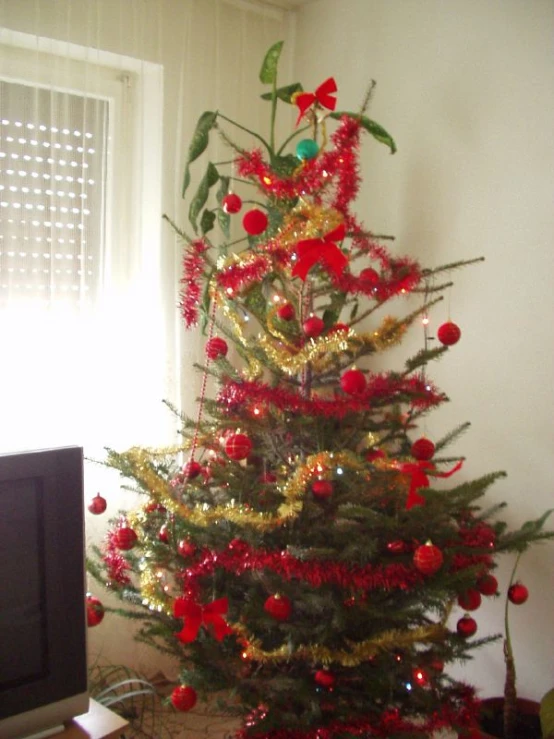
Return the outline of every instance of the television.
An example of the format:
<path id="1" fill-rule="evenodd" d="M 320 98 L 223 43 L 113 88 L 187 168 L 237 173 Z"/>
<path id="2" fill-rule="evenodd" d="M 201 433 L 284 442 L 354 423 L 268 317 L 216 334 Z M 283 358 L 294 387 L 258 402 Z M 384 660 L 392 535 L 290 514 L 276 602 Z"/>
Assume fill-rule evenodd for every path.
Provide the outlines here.
<path id="1" fill-rule="evenodd" d="M 83 450 L 79 447 L 64 447 L 0 455 L 0 739 L 44 738 L 63 730 L 63 722 L 88 711 L 86 636 L 83 487 Z"/>

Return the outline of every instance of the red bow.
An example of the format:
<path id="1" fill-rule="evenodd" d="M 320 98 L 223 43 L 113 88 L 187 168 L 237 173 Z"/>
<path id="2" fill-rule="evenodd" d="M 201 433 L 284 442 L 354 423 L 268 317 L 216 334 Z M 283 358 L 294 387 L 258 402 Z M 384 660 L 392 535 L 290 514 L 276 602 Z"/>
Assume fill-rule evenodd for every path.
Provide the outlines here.
<path id="1" fill-rule="evenodd" d="M 343 241 L 346 231 L 343 223 L 322 238 L 318 239 L 309 239 L 298 242 L 296 247 L 297 261 L 292 271 L 292 276 L 298 276 L 305 282 L 309 270 L 318 262 L 323 262 L 329 270 L 338 275 L 343 272 L 348 262 L 348 259 L 336 244 L 335 241 Z"/>
<path id="2" fill-rule="evenodd" d="M 178 597 L 174 603 L 174 616 L 186 619 L 183 628 L 176 636 L 181 642 L 189 643 L 195 640 L 201 626 L 207 627 L 212 625 L 215 638 L 220 641 L 226 636 L 234 632 L 225 621 L 223 615 L 227 613 L 228 607 L 228 598 L 222 598 L 204 606 L 183 597 Z"/>
<path id="3" fill-rule="evenodd" d="M 336 99 L 331 93 L 337 92 L 337 86 L 335 80 L 331 77 L 324 81 L 313 93 L 305 92 L 296 95 L 295 103 L 299 109 L 299 115 L 296 124 L 297 126 L 300 121 L 312 104 L 315 102 L 328 109 L 333 111 L 336 106 Z"/>
<path id="4" fill-rule="evenodd" d="M 417 492 L 418 488 L 426 487 L 430 487 L 430 482 L 425 470 L 432 470 L 435 477 L 448 478 L 462 467 L 462 461 L 459 461 L 450 471 L 443 473 L 436 472 L 434 466 L 431 462 L 423 461 L 416 463 L 406 463 L 398 465 L 399 471 L 403 473 L 411 476 L 410 486 L 406 502 L 406 509 L 408 510 L 417 505 L 421 505 L 425 504 L 425 498 Z"/>

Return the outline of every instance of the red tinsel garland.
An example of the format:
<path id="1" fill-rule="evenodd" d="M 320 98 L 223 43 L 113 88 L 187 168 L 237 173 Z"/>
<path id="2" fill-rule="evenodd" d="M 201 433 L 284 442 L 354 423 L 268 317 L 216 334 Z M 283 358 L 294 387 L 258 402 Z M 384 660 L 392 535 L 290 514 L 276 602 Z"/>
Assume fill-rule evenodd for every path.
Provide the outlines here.
<path id="1" fill-rule="evenodd" d="M 270 256 L 261 255 L 244 264 L 232 264 L 228 266 L 217 275 L 217 282 L 223 289 L 235 292 L 239 292 L 255 283 L 259 283 L 272 267 Z"/>
<path id="2" fill-rule="evenodd" d="M 427 737 L 438 730 L 455 726 L 470 728 L 476 726 L 480 703 L 475 697 L 473 689 L 462 684 L 457 688 L 450 691 L 448 697 L 452 699 L 452 703 L 444 703 L 439 710 L 423 720 L 411 720 L 403 717 L 398 709 L 394 708 L 385 709 L 380 716 L 374 715 L 349 721 L 331 721 L 326 725 L 304 730 L 300 729 L 276 729 L 268 731 L 255 731 L 256 725 L 267 715 L 265 711 L 255 710 L 245 718 L 245 727 L 234 734 L 236 739 L 333 739 L 338 736 L 377 737 L 385 738 L 403 731 L 413 736 Z"/>
<path id="3" fill-rule="evenodd" d="M 280 387 L 273 387 L 257 381 L 247 381 L 237 382 L 230 379 L 226 380 L 218 396 L 218 402 L 231 414 L 240 413 L 244 403 L 260 403 L 266 406 L 273 406 L 282 411 L 297 413 L 307 416 L 318 416 L 334 418 L 342 418 L 348 414 L 368 411 L 370 400 L 395 397 L 396 402 L 400 396 L 406 396 L 406 401 L 414 407 L 425 408 L 438 405 L 445 400 L 445 396 L 437 391 L 429 382 L 419 377 L 400 378 L 382 374 L 369 376 L 365 390 L 360 396 L 328 399 L 322 398 L 314 394 L 311 398 L 307 398 L 296 392 Z"/>
<path id="4" fill-rule="evenodd" d="M 222 552 L 203 550 L 198 561 L 185 569 L 182 574 L 186 589 L 196 590 L 197 585 L 195 581 L 199 578 L 211 575 L 216 569 L 220 568 L 237 575 L 250 571 L 271 570 L 287 580 L 298 579 L 316 588 L 326 584 L 338 585 L 345 589 L 369 591 L 378 589 L 386 591 L 395 589 L 407 590 L 422 582 L 423 576 L 413 567 L 400 564 L 378 565 L 368 565 L 361 567 L 354 567 L 330 561 L 302 561 L 284 551 L 273 552 L 252 549 L 246 542 L 237 539 L 230 543 L 228 549 Z"/>
<path id="5" fill-rule="evenodd" d="M 202 256 L 203 252 L 207 250 L 208 246 L 205 241 L 200 238 L 191 242 L 186 248 L 183 259 L 183 275 L 180 282 L 183 287 L 180 294 L 180 306 L 186 329 L 195 326 L 198 320 L 198 306 L 200 301 L 201 291 L 200 281 L 203 274 L 204 262 Z"/>
<path id="6" fill-rule="evenodd" d="M 112 530 L 107 534 L 102 556 L 103 561 L 106 567 L 107 578 L 110 583 L 116 583 L 120 585 L 128 585 L 132 581 L 126 573 L 132 569 L 116 545 L 115 540 L 117 534 L 116 530 Z"/>

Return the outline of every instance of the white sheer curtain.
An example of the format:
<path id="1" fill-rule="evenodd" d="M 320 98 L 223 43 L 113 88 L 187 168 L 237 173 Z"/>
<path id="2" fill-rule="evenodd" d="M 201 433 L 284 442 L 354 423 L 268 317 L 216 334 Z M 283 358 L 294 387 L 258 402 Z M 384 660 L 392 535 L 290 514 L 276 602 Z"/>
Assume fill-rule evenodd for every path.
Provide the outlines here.
<path id="1" fill-rule="evenodd" d="M 0 178 L 0 287 L 0 451 L 68 444 L 82 444 L 88 457 L 102 458 L 104 445 L 124 449 L 135 444 L 163 445 L 174 441 L 175 421 L 162 402 L 165 397 L 192 414 L 200 380 L 190 368 L 200 354 L 202 340 L 197 332 L 183 334 L 177 309 L 180 249 L 168 227 L 163 228 L 161 215 L 165 212 L 184 225 L 188 206 L 180 198 L 184 161 L 197 118 L 205 110 L 219 109 L 256 131 L 267 125 L 267 104 L 257 99 L 259 66 L 267 48 L 280 38 L 286 41 L 282 62 L 283 84 L 290 81 L 293 15 L 268 3 L 245 0 L 0 0 L 0 122 Z M 91 634 L 92 649 L 109 660 L 149 668 L 150 655 L 137 652 L 131 637 L 121 638 L 127 626 L 113 623 Z M 86 494 L 89 499 L 99 489 L 108 501 L 108 514 L 135 503 L 131 495 L 119 492 L 116 477 L 93 465 L 86 469 Z M 87 516 L 88 541 L 102 537 L 107 519 Z M 223 160 L 222 143 L 214 137 L 212 156 Z"/>

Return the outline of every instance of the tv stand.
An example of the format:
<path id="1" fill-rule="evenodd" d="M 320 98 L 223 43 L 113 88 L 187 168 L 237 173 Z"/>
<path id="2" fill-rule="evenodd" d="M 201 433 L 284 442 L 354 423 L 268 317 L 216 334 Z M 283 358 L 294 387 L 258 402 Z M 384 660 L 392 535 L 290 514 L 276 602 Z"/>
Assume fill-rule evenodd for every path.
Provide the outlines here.
<path id="1" fill-rule="evenodd" d="M 55 739 L 125 739 L 125 730 L 128 726 L 128 722 L 102 705 L 90 698 L 89 711 L 85 714 L 78 716 L 74 719 L 66 724 L 64 731 L 56 736 Z"/>

